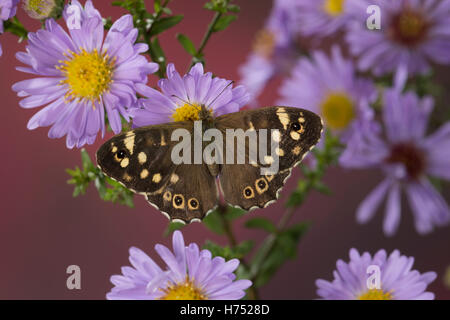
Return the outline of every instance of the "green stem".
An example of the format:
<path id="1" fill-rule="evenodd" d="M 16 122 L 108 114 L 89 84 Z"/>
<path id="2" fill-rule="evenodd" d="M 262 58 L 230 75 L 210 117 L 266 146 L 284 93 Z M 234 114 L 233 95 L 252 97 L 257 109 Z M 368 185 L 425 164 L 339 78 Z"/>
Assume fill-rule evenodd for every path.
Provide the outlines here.
<path id="1" fill-rule="evenodd" d="M 221 220 L 224 227 L 225 233 L 232 248 L 236 247 L 237 243 L 237 241 L 232 229 L 232 226 L 229 220 L 225 218 L 226 210 L 226 206 L 225 206 L 220 205 L 218 209 Z M 259 293 L 256 287 L 255 286 L 251 286 L 248 293 L 250 301 L 251 300 L 259 300 Z M 240 259 L 240 263 L 246 270 L 250 270 L 250 266 L 248 264 L 244 259 Z"/>
<path id="2" fill-rule="evenodd" d="M 271 254 L 275 246 L 277 235 L 272 233 L 268 235 L 261 245 L 261 248 L 266 248 L 262 254 L 261 261 L 265 261 L 267 257 Z M 278 224 L 278 230 L 283 231 L 292 217 L 298 207 L 291 207 L 287 208 L 283 215 Z M 261 264 L 253 264 L 250 270 L 250 280 L 254 282 L 258 277 L 261 270 Z"/>
<path id="3" fill-rule="evenodd" d="M 207 31 L 204 35 L 200 45 L 197 51 L 195 56 L 192 59 L 190 64 L 189 69 L 193 67 L 197 62 L 201 61 L 201 57 L 203 56 L 203 52 L 210 38 L 217 23 L 222 16 L 222 13 L 218 12 L 217 11 L 208 27 Z"/>
<path id="4" fill-rule="evenodd" d="M 153 22 L 149 29 L 144 32 L 144 41 L 148 44 L 149 48 L 148 52 L 151 57 L 155 62 L 159 64 L 158 74 L 159 78 L 163 78 L 167 75 L 165 75 L 166 69 L 166 61 L 155 61 L 156 54 L 153 51 L 153 47 L 152 40 L 150 35 L 154 25 L 159 19 L 163 13 L 165 8 L 168 6 L 171 1 L 172 0 L 165 0 L 161 7 L 160 11 L 154 17 L 154 18 Z"/>
<path id="5" fill-rule="evenodd" d="M 277 235 L 272 233 L 266 237 L 261 246 L 261 248 L 266 248 L 262 254 L 260 261 L 265 261 L 266 259 L 272 252 L 275 247 Z M 287 208 L 280 220 L 277 228 L 279 232 L 283 232 L 286 227 L 297 209 L 302 205 L 303 201 L 296 206 Z M 302 199 L 305 199 L 309 192 L 314 189 L 314 181 L 310 177 L 302 187 Z M 258 278 L 261 268 L 262 264 L 253 264 L 250 273 L 250 278 L 253 282 Z M 319 163 L 316 170 L 314 179 L 321 180 L 325 173 L 325 166 Z"/>

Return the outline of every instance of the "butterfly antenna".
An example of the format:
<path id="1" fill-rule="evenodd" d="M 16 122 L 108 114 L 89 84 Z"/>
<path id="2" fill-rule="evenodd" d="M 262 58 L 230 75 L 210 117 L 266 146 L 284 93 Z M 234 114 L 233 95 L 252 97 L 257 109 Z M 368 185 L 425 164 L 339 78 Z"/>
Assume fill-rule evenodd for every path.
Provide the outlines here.
<path id="1" fill-rule="evenodd" d="M 185 101 L 185 100 L 181 98 L 176 95 L 172 94 L 171 96 L 176 98 L 183 102 L 184 103 L 189 105 L 199 110 L 202 109 L 197 106 L 192 104 L 188 101 Z"/>
<path id="2" fill-rule="evenodd" d="M 221 92 L 215 97 L 211 103 L 208 104 L 211 105 L 225 92 L 228 87 L 234 84 L 234 82 L 232 79 Z"/>

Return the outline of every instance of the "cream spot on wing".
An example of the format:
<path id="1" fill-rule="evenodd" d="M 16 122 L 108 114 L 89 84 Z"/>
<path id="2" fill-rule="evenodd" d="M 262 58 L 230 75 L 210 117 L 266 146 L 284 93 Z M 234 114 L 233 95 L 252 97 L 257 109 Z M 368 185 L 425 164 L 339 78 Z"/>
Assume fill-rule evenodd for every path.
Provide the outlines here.
<path id="1" fill-rule="evenodd" d="M 115 146 L 113 146 L 111 151 L 114 153 L 116 153 L 118 150 L 119 149 Z"/>
<path id="2" fill-rule="evenodd" d="M 141 179 L 144 179 L 148 177 L 149 173 L 150 172 L 146 169 L 143 169 L 140 174 Z"/>
<path id="3" fill-rule="evenodd" d="M 285 109 L 282 108 L 277 111 L 277 115 L 279 119 L 279 120 L 283 126 L 284 130 L 287 130 L 288 125 L 290 121 L 289 116 L 286 112 L 285 114 Z"/>
<path id="4" fill-rule="evenodd" d="M 172 195 L 170 191 L 166 191 L 163 196 L 163 199 L 167 201 L 171 201 L 172 197 Z"/>
<path id="5" fill-rule="evenodd" d="M 299 140 L 300 138 L 300 134 L 298 132 L 292 131 L 291 131 L 290 135 L 293 140 Z"/>
<path id="6" fill-rule="evenodd" d="M 157 173 L 153 175 L 152 180 L 155 183 L 159 183 L 162 179 L 162 178 L 160 173 Z"/>
<path id="7" fill-rule="evenodd" d="M 125 147 L 126 147 L 132 156 L 134 149 L 135 135 L 133 131 L 129 131 L 128 133 L 127 131 L 126 137 L 124 140 Z"/>
<path id="8" fill-rule="evenodd" d="M 295 155 L 299 155 L 301 151 L 301 147 L 300 146 L 296 146 L 292 151 L 294 154 Z"/>
<path id="9" fill-rule="evenodd" d="M 272 132 L 272 139 L 276 142 L 280 142 L 281 140 L 281 135 L 279 131 L 280 130 L 276 130 Z"/>
<path id="10" fill-rule="evenodd" d="M 138 160 L 141 165 L 145 163 L 147 160 L 147 156 L 145 152 L 140 152 L 138 155 Z"/>
<path id="11" fill-rule="evenodd" d="M 163 133 L 161 133 L 161 140 L 160 145 L 162 146 L 166 146 L 166 144 L 165 137 Z"/>
<path id="12" fill-rule="evenodd" d="M 130 182 L 132 179 L 132 177 L 126 173 L 123 175 L 123 179 L 128 182 Z"/>
<path id="13" fill-rule="evenodd" d="M 301 123 L 304 123 L 306 121 L 305 118 L 301 117 L 297 120 Z"/>
<path id="14" fill-rule="evenodd" d="M 277 147 L 275 151 L 278 156 L 284 156 L 284 154 L 285 154 L 283 149 Z"/>
<path id="15" fill-rule="evenodd" d="M 170 182 L 173 184 L 177 183 L 179 179 L 179 176 L 177 174 L 173 173 L 170 178 Z"/>
<path id="16" fill-rule="evenodd" d="M 255 131 L 255 129 L 253 124 L 250 120 L 248 126 L 249 126 L 249 130 L 251 131 Z"/>
<path id="17" fill-rule="evenodd" d="M 120 166 L 123 168 L 126 168 L 129 164 L 129 158 L 125 158 L 120 162 Z"/>

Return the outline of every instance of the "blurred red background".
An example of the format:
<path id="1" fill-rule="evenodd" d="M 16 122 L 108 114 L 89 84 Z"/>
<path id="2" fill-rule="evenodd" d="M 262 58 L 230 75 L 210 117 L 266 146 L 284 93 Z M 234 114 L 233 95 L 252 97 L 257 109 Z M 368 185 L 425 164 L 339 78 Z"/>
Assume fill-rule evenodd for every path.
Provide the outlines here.
<path id="1" fill-rule="evenodd" d="M 161 236 L 169 221 L 145 202 L 145 198 L 139 196 L 135 198 L 136 207 L 132 209 L 100 200 L 95 189 L 91 186 L 86 195 L 78 198 L 72 198 L 73 187 L 65 183 L 68 179 L 65 169 L 81 165 L 79 150 L 66 150 L 64 139 L 51 140 L 46 137 L 48 129 L 26 130 L 26 123 L 35 111 L 19 108 L 18 99 L 11 89 L 12 84 L 28 76 L 13 69 L 20 63 L 14 58 L 15 52 L 24 50 L 25 43 L 18 43 L 15 36 L 4 34 L 0 38 L 5 53 L 0 59 L 1 99 L 3 118 L 0 128 L 2 140 L 0 223 L 0 299 L 103 299 L 112 286 L 108 277 L 120 273 L 120 267 L 128 264 L 128 247 L 137 246 L 159 261 L 153 249 L 156 243 L 170 244 L 170 239 Z M 393 238 L 386 238 L 381 231 L 382 211 L 367 225 L 358 225 L 355 220 L 355 210 L 362 200 L 381 178 L 377 171 L 362 171 L 352 172 L 334 167 L 325 177 L 333 192 L 332 197 L 313 193 L 296 213 L 293 222 L 307 220 L 312 222 L 312 226 L 299 245 L 297 259 L 287 262 L 261 293 L 262 299 L 316 299 L 315 280 L 319 278 L 331 280 L 336 260 L 341 258 L 347 261 L 349 248 L 373 252 L 383 248 L 389 251 L 399 249 L 402 253 L 416 258 L 414 267 L 420 271 L 436 271 L 440 277 L 428 288 L 440 299 L 450 299 L 450 290 L 443 285 L 443 275 L 450 262 L 450 227 L 441 228 L 426 236 L 419 236 L 414 229 L 411 214 L 405 205 L 399 230 Z M 271 0 L 245 1 L 236 1 L 241 7 L 240 17 L 227 31 L 214 35 L 206 49 L 206 69 L 224 78 L 238 80 L 237 69 L 250 50 L 254 34 L 262 26 L 271 6 Z M 170 6 L 174 13 L 186 15 L 182 23 L 163 36 L 161 40 L 169 61 L 175 63 L 181 73 L 185 71 L 190 60 L 175 38 L 177 31 L 186 34 L 198 44 L 212 16 L 212 12 L 202 9 L 204 0 L 178 1 Z M 277 221 L 283 209 L 282 200 L 264 210 L 254 211 L 237 222 L 235 227 L 238 240 L 254 239 L 259 244 L 265 234 L 241 227 L 247 217 L 264 216 Z M 225 245 L 226 238 L 214 235 L 201 224 L 196 223 L 183 228 L 186 241 L 201 244 L 208 238 Z M 66 285 L 66 267 L 73 264 L 81 266 L 81 290 L 67 290 Z M 104 16 L 120 17 L 125 11 L 109 6 L 109 1 L 98 1 L 94 3 Z M 276 80 L 267 87 L 261 99 L 261 105 L 271 105 L 277 96 Z M 18 16 L 31 31 L 40 27 L 40 22 L 30 20 L 20 8 Z M 297 174 L 288 180 L 284 195 L 293 189 Z M 102 142 L 98 139 L 95 145 L 86 148 L 92 155 Z M 443 76 L 440 82 L 450 89 L 450 78 Z M 448 68 L 441 68 L 441 75 L 448 74 Z M 450 199 L 450 192 L 446 190 L 446 199 Z"/>

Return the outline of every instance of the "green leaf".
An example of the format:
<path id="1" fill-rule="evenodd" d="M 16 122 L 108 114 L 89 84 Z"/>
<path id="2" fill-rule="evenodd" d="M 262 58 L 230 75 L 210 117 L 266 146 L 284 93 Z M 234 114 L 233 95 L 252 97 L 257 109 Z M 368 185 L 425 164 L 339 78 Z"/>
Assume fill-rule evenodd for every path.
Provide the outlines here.
<path id="1" fill-rule="evenodd" d="M 297 207 L 301 205 L 303 203 L 304 199 L 304 194 L 298 190 L 294 190 L 296 191 L 292 192 L 288 199 L 286 203 L 286 207 Z"/>
<path id="2" fill-rule="evenodd" d="M 277 229 L 273 222 L 265 218 L 255 218 L 248 220 L 244 225 L 248 228 L 257 228 L 262 229 L 268 232 L 269 233 L 276 233 Z"/>
<path id="3" fill-rule="evenodd" d="M 227 15 L 229 16 L 223 16 L 218 20 L 214 26 L 213 31 L 214 32 L 218 32 L 223 30 L 227 28 L 233 21 L 237 19 L 237 16 L 231 15 Z"/>
<path id="4" fill-rule="evenodd" d="M 242 242 L 232 249 L 232 251 L 235 257 L 236 258 L 240 259 L 246 256 L 254 247 L 254 242 L 251 240 L 247 240 Z"/>
<path id="5" fill-rule="evenodd" d="M 197 51 L 194 44 L 193 43 L 188 37 L 182 34 L 177 34 L 177 36 L 176 36 L 178 40 L 186 51 L 192 56 L 195 56 L 197 52 Z"/>
<path id="6" fill-rule="evenodd" d="M 83 170 L 76 166 L 75 169 L 66 169 L 66 172 L 72 177 L 66 182 L 69 184 L 74 185 L 74 189 L 73 196 L 76 197 L 81 194 L 85 194 L 87 189 L 91 182 L 94 182 L 94 186 L 95 186 L 101 199 L 107 201 L 117 202 L 130 207 L 134 207 L 134 201 L 133 203 L 134 196 L 133 192 L 124 187 L 117 182 L 104 176 L 102 172 L 93 164 L 89 155 L 84 148 L 81 150 L 82 166 Z"/>
<path id="7" fill-rule="evenodd" d="M 235 219 L 239 218 L 243 216 L 248 212 L 242 209 L 230 206 L 228 206 L 227 209 L 225 217 L 227 220 L 231 221 Z"/>
<path id="8" fill-rule="evenodd" d="M 170 222 L 165 230 L 163 235 L 166 237 L 173 233 L 174 231 L 182 229 L 186 224 L 185 224 L 181 222 Z"/>
<path id="9" fill-rule="evenodd" d="M 161 6 L 161 0 L 155 0 L 154 3 L 154 9 L 155 13 L 159 13 L 160 12 L 162 7 Z"/>
<path id="10" fill-rule="evenodd" d="M 332 191 L 331 190 L 326 184 L 321 181 L 318 181 L 314 183 L 314 187 L 315 189 L 323 194 L 327 195 L 331 195 Z"/>
<path id="11" fill-rule="evenodd" d="M 238 13 L 240 12 L 240 8 L 239 6 L 234 4 L 231 4 L 227 6 L 228 10 L 229 11 L 234 13 Z"/>
<path id="12" fill-rule="evenodd" d="M 255 287 L 260 287 L 266 284 L 278 270 L 288 259 L 292 259 L 296 257 L 298 244 L 307 230 L 309 225 L 306 223 L 299 223 L 277 234 L 273 239 L 273 246 L 268 255 L 265 253 L 272 244 L 270 241 L 265 243 L 266 244 L 257 251 L 251 265 L 251 270 L 255 270 L 255 265 L 260 266 L 258 275 L 254 283 Z M 264 260 L 261 259 L 265 256 Z"/>
<path id="13" fill-rule="evenodd" d="M 4 32 L 9 32 L 19 37 L 19 42 L 20 42 L 27 38 L 28 32 L 26 28 L 23 25 L 18 19 L 19 18 L 15 17 L 13 19 L 7 20 L 3 22 Z"/>
<path id="14" fill-rule="evenodd" d="M 222 246 L 212 241 L 207 240 L 203 246 L 203 249 L 207 249 L 211 252 L 213 257 L 220 256 L 227 260 L 234 259 L 241 259 L 245 256 L 252 250 L 254 246 L 254 242 L 249 240 L 242 242 L 232 249 L 230 246 Z"/>
<path id="15" fill-rule="evenodd" d="M 85 149 L 83 147 L 81 150 L 81 155 L 83 168 L 85 171 L 90 170 L 91 170 L 95 167 L 94 166 L 89 155 Z"/>
<path id="16" fill-rule="evenodd" d="M 223 235 L 225 232 L 224 225 L 223 227 L 223 222 L 220 216 L 221 213 L 216 209 L 217 210 L 215 210 L 208 214 L 208 216 L 203 219 L 203 224 L 213 232 L 219 235 Z"/>
<path id="17" fill-rule="evenodd" d="M 203 219 L 203 224 L 214 233 L 221 235 L 225 234 L 225 228 L 223 218 L 219 215 L 223 214 L 227 221 L 231 221 L 240 217 L 246 214 L 246 211 L 239 208 L 235 208 L 227 205 L 226 209 L 220 209 L 222 210 L 226 210 L 224 214 L 217 209 L 211 212 L 208 216 Z"/>
<path id="18" fill-rule="evenodd" d="M 164 62 L 166 59 L 164 52 L 161 47 L 159 42 L 158 38 L 156 38 L 151 42 L 151 46 L 152 52 L 154 55 L 153 57 L 152 55 L 152 59 L 160 64 Z"/>
<path id="19" fill-rule="evenodd" d="M 174 16 L 162 18 L 161 19 L 154 22 L 151 28 L 149 35 L 151 37 L 155 36 L 159 34 L 168 29 L 173 27 L 183 20 L 183 15 L 176 15 Z"/>

